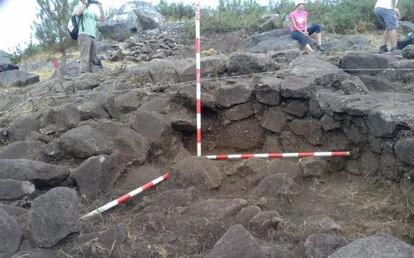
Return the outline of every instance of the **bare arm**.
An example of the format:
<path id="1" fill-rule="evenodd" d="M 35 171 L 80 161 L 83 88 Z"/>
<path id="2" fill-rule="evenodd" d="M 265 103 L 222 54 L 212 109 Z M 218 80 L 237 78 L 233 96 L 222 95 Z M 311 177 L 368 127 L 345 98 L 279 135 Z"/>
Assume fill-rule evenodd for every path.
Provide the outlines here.
<path id="1" fill-rule="evenodd" d="M 98 4 L 100 12 L 99 18 L 95 19 L 101 22 L 104 22 L 105 18 L 104 11 L 101 3 Z"/>
<path id="2" fill-rule="evenodd" d="M 82 3 L 82 5 L 81 3 L 77 9 L 76 9 L 74 14 L 77 16 L 81 16 L 85 10 L 88 6 L 86 4 Z"/>

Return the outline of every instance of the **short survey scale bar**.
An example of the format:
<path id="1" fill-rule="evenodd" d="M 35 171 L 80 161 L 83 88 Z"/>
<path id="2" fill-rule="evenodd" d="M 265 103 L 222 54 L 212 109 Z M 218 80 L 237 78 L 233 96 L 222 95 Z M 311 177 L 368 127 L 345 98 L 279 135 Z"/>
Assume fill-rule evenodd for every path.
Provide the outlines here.
<path id="1" fill-rule="evenodd" d="M 286 153 L 274 153 L 252 154 L 229 154 L 209 155 L 205 156 L 209 159 L 214 160 L 218 160 L 241 159 L 260 158 L 269 159 L 292 158 L 318 157 L 346 157 L 350 156 L 350 151 L 335 151 L 333 152 L 308 152 Z"/>

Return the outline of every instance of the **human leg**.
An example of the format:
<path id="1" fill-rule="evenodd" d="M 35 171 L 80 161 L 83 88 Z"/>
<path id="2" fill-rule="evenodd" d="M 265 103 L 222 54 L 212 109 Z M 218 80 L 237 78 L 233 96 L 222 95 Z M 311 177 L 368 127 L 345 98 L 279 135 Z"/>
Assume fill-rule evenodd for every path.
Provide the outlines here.
<path id="1" fill-rule="evenodd" d="M 96 43 L 94 38 L 92 38 L 91 43 L 90 53 L 89 70 L 93 73 L 97 72 L 96 71 L 97 58 L 96 49 Z"/>
<path id="2" fill-rule="evenodd" d="M 291 33 L 291 37 L 296 40 L 309 52 L 314 52 L 314 51 L 310 46 L 310 39 L 304 35 L 300 32 L 296 31 L 292 32 Z"/>
<path id="3" fill-rule="evenodd" d="M 390 36 L 391 46 L 391 50 L 392 50 L 396 49 L 397 45 L 398 34 L 397 33 L 397 29 L 394 29 L 389 32 Z"/>
<path id="4" fill-rule="evenodd" d="M 321 45 L 322 45 L 322 28 L 321 26 L 317 24 L 314 24 L 307 28 L 308 33 L 314 37 L 317 41 L 317 48 L 322 51 L 324 50 Z"/>
<path id="5" fill-rule="evenodd" d="M 399 21 L 396 14 L 394 10 L 390 9 L 380 8 L 375 8 L 374 11 L 377 16 L 382 24 L 384 25 L 386 29 L 383 36 L 383 44 L 380 48 L 380 50 L 382 50 L 386 49 L 387 42 L 390 41 L 391 43 L 391 50 L 396 49 L 397 45 L 397 40 L 398 36 L 397 31 L 399 27 Z"/>
<path id="6" fill-rule="evenodd" d="M 91 43 L 91 39 L 88 35 L 80 34 L 79 33 L 78 40 L 78 45 L 80 53 L 80 74 L 90 72 L 89 61 L 90 63 L 90 55 Z"/>

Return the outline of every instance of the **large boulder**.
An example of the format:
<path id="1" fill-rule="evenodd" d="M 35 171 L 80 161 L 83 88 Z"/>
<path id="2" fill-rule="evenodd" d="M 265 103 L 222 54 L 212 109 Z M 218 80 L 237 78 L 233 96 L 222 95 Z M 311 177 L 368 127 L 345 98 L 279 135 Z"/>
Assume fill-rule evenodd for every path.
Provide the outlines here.
<path id="1" fill-rule="evenodd" d="M 117 115 L 117 110 L 115 104 L 114 97 L 106 94 L 93 94 L 95 95 L 84 96 L 84 103 L 80 104 L 78 107 L 80 114 L 81 120 L 94 119 L 106 119 L 115 118 Z"/>
<path id="2" fill-rule="evenodd" d="M 35 141 L 20 141 L 9 144 L 0 150 L 0 159 L 20 159 L 37 160 L 42 161 L 43 159 L 42 154 L 42 150 L 45 146 L 45 144 L 41 142 Z"/>
<path id="3" fill-rule="evenodd" d="M 267 257 L 254 237 L 241 225 L 235 225 L 228 230 L 218 241 L 210 252 L 205 258 L 237 258 L 241 257 L 250 258 L 263 258 Z"/>
<path id="4" fill-rule="evenodd" d="M 316 55 L 309 55 L 311 56 L 302 55 L 293 60 L 289 65 L 289 71 L 291 75 L 302 77 L 307 77 L 317 79 L 315 78 L 320 78 L 327 75 L 334 74 L 343 74 L 343 72 L 336 66 L 321 58 Z"/>
<path id="5" fill-rule="evenodd" d="M 269 105 L 279 105 L 281 101 L 280 90 L 282 80 L 279 79 L 272 76 L 268 76 L 270 77 L 264 77 L 260 79 L 260 81 L 256 84 L 255 88 L 254 93 L 256 97 L 257 101 Z"/>
<path id="6" fill-rule="evenodd" d="M 409 21 L 402 21 L 401 24 L 400 23 L 402 29 L 406 32 L 414 32 L 414 23 L 413 23 Z"/>
<path id="7" fill-rule="evenodd" d="M 321 143 L 322 139 L 322 128 L 320 122 L 316 120 L 302 120 L 296 119 L 288 123 L 289 127 L 295 135 L 302 136 L 310 143 L 313 145 L 317 145 Z"/>
<path id="8" fill-rule="evenodd" d="M 275 30 L 259 34 L 253 36 L 248 39 L 248 46 L 251 52 L 258 53 L 265 53 L 269 51 L 276 51 L 281 50 L 298 48 L 299 46 L 298 42 L 291 38 L 290 34 L 288 29 L 278 29 Z"/>
<path id="9" fill-rule="evenodd" d="M 138 164 L 142 164 L 147 158 L 150 149 L 150 145 L 147 141 L 143 136 L 132 129 L 129 128 L 121 130 L 114 138 L 115 145 L 115 149 L 119 151 L 123 154 L 125 161 L 131 164 L 135 163 Z"/>
<path id="10" fill-rule="evenodd" d="M 389 67 L 390 63 L 397 60 L 397 57 L 389 55 L 384 55 L 372 53 L 354 52 L 349 52 L 342 57 L 340 61 L 340 67 L 346 71 L 350 73 L 359 74 L 368 74 L 375 75 L 382 72 Z"/>
<path id="11" fill-rule="evenodd" d="M 31 183 L 27 181 L 19 181 L 11 179 L 3 179 L 5 180 L 0 180 L 0 200 L 16 200 L 26 195 L 32 194 L 35 190 L 35 186 Z"/>
<path id="12" fill-rule="evenodd" d="M 55 125 L 55 130 L 59 132 L 64 132 L 70 129 L 75 128 L 80 121 L 80 114 L 77 108 L 71 105 L 63 105 L 65 106 L 60 106 L 52 109 L 47 112 L 46 118 L 47 124 L 51 124 Z M 49 128 L 51 128 L 50 125 Z"/>
<path id="13" fill-rule="evenodd" d="M 101 24 L 98 28 L 104 37 L 108 37 L 119 41 L 124 39 L 128 37 L 132 33 L 138 33 L 142 31 L 153 29 L 160 28 L 164 21 L 164 18 L 155 7 L 148 3 L 143 1 L 130 1 L 121 6 L 120 8 L 115 11 L 115 15 L 109 19 L 102 25 Z"/>
<path id="14" fill-rule="evenodd" d="M 363 35 L 359 35 L 355 36 L 347 36 L 342 39 L 329 41 L 323 43 L 323 47 L 325 48 L 325 51 L 335 51 L 340 52 L 338 51 L 357 50 L 363 50 L 363 48 L 367 45 L 368 41 L 368 39 Z"/>
<path id="15" fill-rule="evenodd" d="M 215 162 L 211 161 L 206 158 L 201 159 L 197 157 L 189 157 L 178 162 L 173 168 L 177 171 L 176 175 L 179 181 L 180 181 L 184 184 L 192 185 L 198 188 L 203 189 L 215 189 L 220 187 L 222 179 L 222 175 L 220 171 L 217 167 Z"/>
<path id="16" fill-rule="evenodd" d="M 408 139 L 401 140 L 396 143 L 394 147 L 394 149 L 395 153 L 399 160 L 411 165 L 414 165 L 414 155 L 413 157 L 414 149 L 414 138 L 406 138 Z"/>
<path id="17" fill-rule="evenodd" d="M 59 184 L 63 182 L 68 176 L 70 172 L 68 168 L 61 166 L 57 166 L 37 161 L 26 160 L 22 159 L 0 159 L 0 179 L 13 179 L 22 181 L 27 180 L 32 182 L 36 185 L 45 186 L 54 186 Z"/>
<path id="18" fill-rule="evenodd" d="M 328 256 L 334 252 L 338 249 L 347 244 L 346 240 L 342 237 L 336 235 L 330 234 L 314 234 L 307 237 L 304 244 L 305 252 L 305 258 L 324 258 Z"/>
<path id="19" fill-rule="evenodd" d="M 105 169 L 104 169 L 107 160 L 107 156 L 102 155 L 100 156 L 92 157 L 84 161 L 76 170 L 72 172 L 71 176 L 76 182 L 79 189 L 80 194 L 85 196 L 91 198 L 95 197 L 101 193 L 105 188 L 102 187 Z"/>
<path id="20" fill-rule="evenodd" d="M 171 125 L 168 120 L 167 116 L 154 112 L 140 111 L 136 111 L 133 117 L 133 120 L 131 124 L 132 129 L 133 129 L 144 137 L 150 145 L 155 146 L 162 146 L 166 144 L 172 131 Z"/>
<path id="21" fill-rule="evenodd" d="M 38 132 L 40 128 L 39 122 L 33 117 L 29 116 L 27 117 L 20 117 L 13 121 L 7 129 L 8 136 L 8 140 L 11 142 L 19 141 L 23 141 L 33 132 Z"/>
<path id="22" fill-rule="evenodd" d="M 53 246 L 70 234 L 78 232 L 80 228 L 79 223 L 79 213 L 77 192 L 72 189 L 63 187 L 59 187 L 53 189 L 37 198 L 33 201 L 30 216 L 31 237 L 36 246 L 48 248 Z"/>
<path id="23" fill-rule="evenodd" d="M 414 59 L 414 46 L 412 45 L 405 47 L 402 52 L 403 57 L 407 59 Z"/>
<path id="24" fill-rule="evenodd" d="M 103 154 L 109 154 L 112 152 L 114 145 L 113 139 L 99 130 L 87 125 L 82 126 L 78 127 L 71 130 L 62 135 L 60 139 L 60 143 L 65 152 L 77 158 L 87 158 Z"/>
<path id="25" fill-rule="evenodd" d="M 271 107 L 264 111 L 263 116 L 260 122 L 261 122 L 262 127 L 273 132 L 280 133 L 281 133 L 284 128 L 286 124 L 286 116 L 285 114 L 280 107 Z"/>
<path id="26" fill-rule="evenodd" d="M 12 63 L 10 59 L 10 55 L 4 51 L 0 50 L 0 64 L 10 64 Z"/>
<path id="27" fill-rule="evenodd" d="M 217 104 L 219 107 L 223 107 L 228 108 L 237 104 L 240 104 L 248 102 L 252 94 L 252 90 L 248 84 L 246 83 L 248 82 L 240 81 L 242 82 L 234 83 L 226 83 L 228 84 L 222 86 L 217 90 L 216 94 Z"/>
<path id="28" fill-rule="evenodd" d="M 270 71 L 274 71 L 279 69 L 279 65 L 270 58 L 264 54 L 256 54 L 245 52 L 237 52 L 230 57 L 226 67 L 229 74 L 239 75 L 257 73 Z"/>
<path id="29" fill-rule="evenodd" d="M 349 258 L 347 257 L 360 258 L 372 257 L 381 258 L 409 258 L 414 257 L 414 246 L 408 244 L 392 236 L 383 234 L 377 234 L 379 235 L 374 235 L 364 238 L 356 240 L 338 250 L 329 256 L 329 258 Z"/>
<path id="30" fill-rule="evenodd" d="M 0 258 L 6 258 L 11 257 L 14 253 L 18 251 L 22 239 L 23 233 L 21 228 L 14 218 L 8 215 L 6 211 L 0 208 Z"/>
<path id="31" fill-rule="evenodd" d="M 5 71 L 0 73 L 0 87 L 22 87 L 36 83 L 40 81 L 39 76 L 39 75 L 29 73 L 19 70 L 8 70 L 10 71 Z"/>

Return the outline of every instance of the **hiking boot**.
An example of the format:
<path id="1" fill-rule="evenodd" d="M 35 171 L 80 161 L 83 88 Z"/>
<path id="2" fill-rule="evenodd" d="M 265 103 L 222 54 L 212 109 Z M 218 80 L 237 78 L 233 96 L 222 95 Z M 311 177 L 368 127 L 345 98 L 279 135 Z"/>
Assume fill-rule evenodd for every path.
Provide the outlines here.
<path id="1" fill-rule="evenodd" d="M 322 52 L 326 50 L 320 45 L 319 44 L 316 48 L 320 51 Z"/>
<path id="2" fill-rule="evenodd" d="M 379 52 L 381 53 L 385 53 L 388 52 L 388 49 L 387 45 L 384 45 L 380 46 Z"/>

